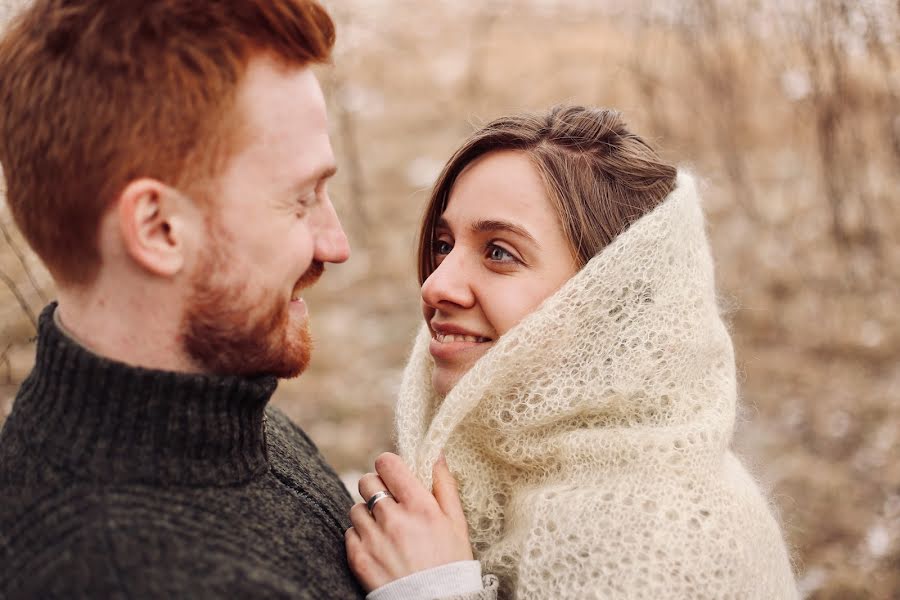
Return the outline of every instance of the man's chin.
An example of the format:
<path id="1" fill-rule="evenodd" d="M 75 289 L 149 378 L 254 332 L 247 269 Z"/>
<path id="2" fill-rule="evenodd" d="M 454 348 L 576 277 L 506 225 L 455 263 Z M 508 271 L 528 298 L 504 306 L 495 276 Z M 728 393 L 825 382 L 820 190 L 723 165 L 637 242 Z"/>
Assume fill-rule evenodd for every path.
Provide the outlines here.
<path id="1" fill-rule="evenodd" d="M 261 373 L 257 375 L 265 376 L 265 375 L 277 377 L 279 379 L 292 379 L 301 375 L 306 369 L 308 362 L 303 364 L 298 364 L 286 366 L 277 372 L 265 373 Z"/>
<path id="2" fill-rule="evenodd" d="M 304 335 L 294 339 L 290 347 L 286 347 L 282 360 L 282 368 L 277 372 L 269 373 L 283 379 L 292 379 L 302 374 L 306 369 L 310 361 L 311 353 L 311 338 L 304 328 Z"/>
<path id="3" fill-rule="evenodd" d="M 291 315 L 290 321 L 282 336 L 270 336 L 270 341 L 267 348 L 261 350 L 259 354 L 261 360 L 258 365 L 257 375 L 272 375 L 282 379 L 289 379 L 300 376 L 306 369 L 311 359 L 312 341 L 305 317 L 301 319 L 296 319 Z M 275 337 L 282 337 L 276 342 Z"/>
<path id="4" fill-rule="evenodd" d="M 311 350 L 311 338 L 308 327 L 305 303 L 301 300 L 290 302 L 263 289 L 257 289 L 256 294 L 250 294 L 245 284 L 231 283 L 223 277 L 228 272 L 227 247 L 221 243 L 215 248 L 210 247 L 197 268 L 181 327 L 183 346 L 187 354 L 206 372 L 224 375 L 253 376 L 269 375 L 284 378 L 296 377 L 304 371 L 309 362 Z M 311 284 L 322 272 L 321 264 L 314 263 L 298 284 Z M 235 272 L 233 281 L 241 281 Z"/>
<path id="5" fill-rule="evenodd" d="M 296 319 L 291 316 L 281 321 L 282 325 L 273 329 L 256 326 L 239 331 L 233 324 L 212 323 L 208 320 L 193 319 L 187 323 L 185 339 L 185 350 L 205 371 L 221 375 L 256 376 L 273 376 L 285 379 L 297 377 L 306 369 L 310 360 L 312 341 L 305 319 Z"/>

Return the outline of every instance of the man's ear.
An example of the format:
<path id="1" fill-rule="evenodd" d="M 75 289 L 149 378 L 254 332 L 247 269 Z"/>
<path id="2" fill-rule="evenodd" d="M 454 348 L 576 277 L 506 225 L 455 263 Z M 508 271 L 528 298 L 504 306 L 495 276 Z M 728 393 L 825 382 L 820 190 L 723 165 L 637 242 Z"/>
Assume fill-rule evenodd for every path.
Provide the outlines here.
<path id="1" fill-rule="evenodd" d="M 172 188 L 155 179 L 144 178 L 130 182 L 121 193 L 117 201 L 118 223 L 125 251 L 138 265 L 155 274 L 166 277 L 173 277 L 183 269 L 186 262 L 186 237 L 189 233 L 190 225 L 196 218 L 191 201 Z"/>

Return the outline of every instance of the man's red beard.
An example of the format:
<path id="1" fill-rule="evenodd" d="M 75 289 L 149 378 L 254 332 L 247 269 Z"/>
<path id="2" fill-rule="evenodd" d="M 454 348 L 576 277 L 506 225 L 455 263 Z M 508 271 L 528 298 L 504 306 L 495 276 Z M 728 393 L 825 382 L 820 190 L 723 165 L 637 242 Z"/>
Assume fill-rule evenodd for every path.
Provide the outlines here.
<path id="1" fill-rule="evenodd" d="M 289 303 L 276 294 L 264 290 L 257 293 L 247 289 L 244 283 L 233 284 L 227 281 L 228 260 L 223 256 L 225 245 L 214 244 L 201 259 L 197 269 L 181 328 L 183 345 L 189 356 L 207 372 L 225 375 L 272 375 L 282 378 L 296 377 L 306 368 L 310 359 L 312 341 L 306 321 L 291 324 Z M 312 285 L 324 271 L 324 264 L 315 260 L 299 282 L 300 288 Z"/>

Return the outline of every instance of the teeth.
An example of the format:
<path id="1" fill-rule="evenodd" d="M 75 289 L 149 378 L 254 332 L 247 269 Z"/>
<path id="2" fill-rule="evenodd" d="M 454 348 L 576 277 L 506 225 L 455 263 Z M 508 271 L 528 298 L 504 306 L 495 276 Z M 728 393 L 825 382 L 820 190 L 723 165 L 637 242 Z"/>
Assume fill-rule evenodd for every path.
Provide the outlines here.
<path id="1" fill-rule="evenodd" d="M 440 343 L 466 342 L 479 343 L 487 342 L 489 338 L 467 335 L 445 334 L 435 333 L 435 339 Z"/>

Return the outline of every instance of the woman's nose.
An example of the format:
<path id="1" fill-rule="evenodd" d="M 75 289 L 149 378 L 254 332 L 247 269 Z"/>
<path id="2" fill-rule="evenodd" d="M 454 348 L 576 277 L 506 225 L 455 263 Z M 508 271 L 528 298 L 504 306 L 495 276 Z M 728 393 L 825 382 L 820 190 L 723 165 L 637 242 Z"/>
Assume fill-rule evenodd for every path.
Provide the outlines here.
<path id="1" fill-rule="evenodd" d="M 471 277 L 467 270 L 462 255 L 454 250 L 449 253 L 425 281 L 422 286 L 421 291 L 423 301 L 430 307 L 437 309 L 450 304 L 465 308 L 471 307 L 474 303 L 475 296 L 472 287 Z"/>

